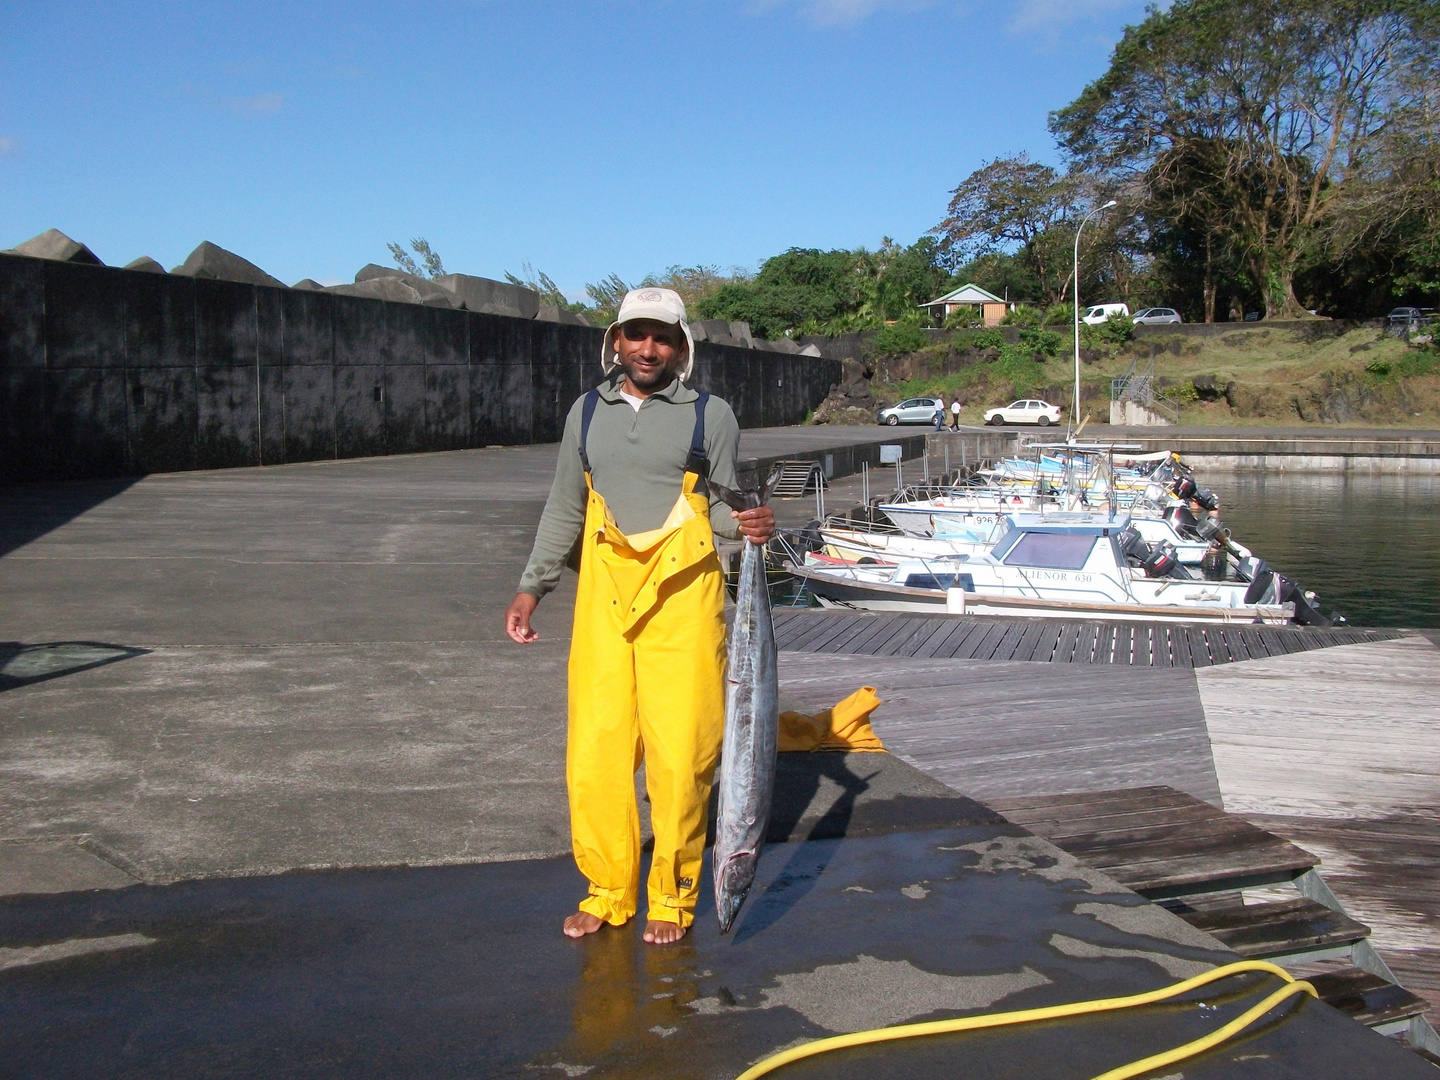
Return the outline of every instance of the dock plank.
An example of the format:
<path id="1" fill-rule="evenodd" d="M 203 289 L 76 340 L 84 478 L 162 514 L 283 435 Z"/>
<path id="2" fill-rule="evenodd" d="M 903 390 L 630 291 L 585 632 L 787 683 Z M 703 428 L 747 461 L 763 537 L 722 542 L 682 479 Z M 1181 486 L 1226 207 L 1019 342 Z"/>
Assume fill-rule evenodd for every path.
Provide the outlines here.
<path id="1" fill-rule="evenodd" d="M 1079 623 L 1067 622 L 1064 623 L 1057 640 L 1051 658 L 1052 662 L 1069 663 L 1074 655 L 1081 628 Z"/>

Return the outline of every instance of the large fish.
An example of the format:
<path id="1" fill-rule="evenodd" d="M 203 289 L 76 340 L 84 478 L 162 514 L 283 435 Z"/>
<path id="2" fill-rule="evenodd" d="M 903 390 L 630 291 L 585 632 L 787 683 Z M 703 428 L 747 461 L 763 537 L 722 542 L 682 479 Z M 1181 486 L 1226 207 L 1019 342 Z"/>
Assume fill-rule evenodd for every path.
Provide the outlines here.
<path id="1" fill-rule="evenodd" d="M 728 646 L 726 714 L 723 747 L 718 779 L 718 809 L 713 861 L 717 914 L 722 935 L 729 930 L 752 885 L 769 818 L 775 777 L 778 730 L 778 685 L 775 641 L 766 579 L 764 546 L 743 542 L 735 610 Z M 780 475 L 777 468 L 760 490 L 739 492 L 711 483 L 712 489 L 733 509 L 744 510 L 764 505 Z"/>

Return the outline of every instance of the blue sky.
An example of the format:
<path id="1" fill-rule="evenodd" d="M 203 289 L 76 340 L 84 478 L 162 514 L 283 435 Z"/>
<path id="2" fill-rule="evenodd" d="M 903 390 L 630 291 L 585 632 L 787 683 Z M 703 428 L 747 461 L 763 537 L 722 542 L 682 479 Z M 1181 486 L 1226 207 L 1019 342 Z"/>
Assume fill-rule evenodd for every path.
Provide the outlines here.
<path id="1" fill-rule="evenodd" d="M 573 295 L 611 271 L 631 282 L 673 264 L 750 267 L 786 247 L 875 247 L 884 235 L 909 243 L 942 218 L 950 189 L 987 159 L 1021 150 L 1056 161 L 1045 117 L 1102 72 L 1125 23 L 1143 18 L 1143 0 L 664 0 L 283 3 L 131 4 L 6 0 L 0 8 L 0 248 L 56 226 L 117 266 L 145 253 L 173 267 L 204 239 L 235 251 L 283 280 L 347 281 L 366 262 L 390 262 L 385 241 L 425 235 L 451 270 L 496 277 L 529 261 Z"/>

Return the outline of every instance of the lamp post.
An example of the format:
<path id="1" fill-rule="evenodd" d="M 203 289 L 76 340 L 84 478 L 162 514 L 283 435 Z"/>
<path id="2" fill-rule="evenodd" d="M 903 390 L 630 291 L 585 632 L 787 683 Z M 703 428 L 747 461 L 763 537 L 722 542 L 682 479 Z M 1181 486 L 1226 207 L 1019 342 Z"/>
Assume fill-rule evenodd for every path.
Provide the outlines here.
<path id="1" fill-rule="evenodd" d="M 1080 342 L 1079 338 L 1080 308 L 1078 289 L 1079 278 L 1078 271 L 1078 251 L 1081 231 L 1090 218 L 1102 211 L 1117 205 L 1117 201 L 1113 199 L 1095 208 L 1083 218 L 1075 234 L 1073 272 L 1074 326 L 1074 359 L 1075 369 L 1074 396 L 1072 406 L 1072 438 L 1079 425 L 1080 389 Z"/>

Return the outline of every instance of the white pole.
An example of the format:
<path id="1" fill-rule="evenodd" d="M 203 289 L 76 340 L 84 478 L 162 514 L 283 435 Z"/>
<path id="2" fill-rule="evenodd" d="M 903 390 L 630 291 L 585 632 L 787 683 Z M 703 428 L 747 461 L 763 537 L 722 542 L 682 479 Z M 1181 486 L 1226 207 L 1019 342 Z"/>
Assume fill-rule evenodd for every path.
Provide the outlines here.
<path id="1" fill-rule="evenodd" d="M 1072 294 L 1074 305 L 1074 396 L 1072 404 L 1072 434 L 1079 427 L 1080 389 L 1080 342 L 1079 335 L 1080 315 L 1078 264 L 1078 251 L 1081 232 L 1086 222 L 1097 213 L 1116 205 L 1116 200 L 1112 200 L 1094 209 L 1084 217 L 1075 234 L 1072 276 Z"/>

